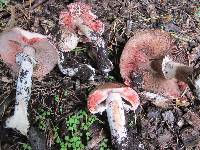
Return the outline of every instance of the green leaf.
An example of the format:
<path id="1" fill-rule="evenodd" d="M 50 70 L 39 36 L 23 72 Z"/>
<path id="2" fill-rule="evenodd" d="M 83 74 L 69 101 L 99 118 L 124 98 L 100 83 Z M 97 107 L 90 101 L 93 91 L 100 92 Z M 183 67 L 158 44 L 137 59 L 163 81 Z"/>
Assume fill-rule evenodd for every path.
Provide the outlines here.
<path id="1" fill-rule="evenodd" d="M 68 91 L 66 90 L 65 89 L 64 96 L 67 96 L 68 95 Z"/>
<path id="2" fill-rule="evenodd" d="M 74 142 L 75 141 L 78 141 L 79 139 L 79 137 L 75 137 L 77 136 L 73 137 Z"/>
<path id="3" fill-rule="evenodd" d="M 55 94 L 54 99 L 57 103 L 59 101 L 59 97 L 60 96 L 56 95 Z"/>
<path id="4" fill-rule="evenodd" d="M 74 124 L 75 122 L 74 118 L 70 118 L 69 120 L 69 124 Z"/>
<path id="5" fill-rule="evenodd" d="M 76 141 L 76 147 L 80 147 L 81 141 Z"/>
<path id="6" fill-rule="evenodd" d="M 65 136 L 65 141 L 68 141 L 69 140 L 69 136 Z"/>
<path id="7" fill-rule="evenodd" d="M 74 130 L 73 127 L 68 127 L 68 130 L 73 131 Z"/>
<path id="8" fill-rule="evenodd" d="M 86 135 L 88 137 L 91 135 L 90 132 L 87 132 Z"/>
<path id="9" fill-rule="evenodd" d="M 72 143 L 72 148 L 75 149 L 76 149 L 76 144 L 74 143 Z"/>
<path id="10" fill-rule="evenodd" d="M 102 147 L 100 147 L 100 150 L 104 150 L 104 148 Z"/>
<path id="11" fill-rule="evenodd" d="M 71 148 L 72 146 L 72 144 L 70 143 L 68 143 L 68 147 Z"/>
<path id="12" fill-rule="evenodd" d="M 47 112 L 48 117 L 51 113 L 49 112 Z"/>

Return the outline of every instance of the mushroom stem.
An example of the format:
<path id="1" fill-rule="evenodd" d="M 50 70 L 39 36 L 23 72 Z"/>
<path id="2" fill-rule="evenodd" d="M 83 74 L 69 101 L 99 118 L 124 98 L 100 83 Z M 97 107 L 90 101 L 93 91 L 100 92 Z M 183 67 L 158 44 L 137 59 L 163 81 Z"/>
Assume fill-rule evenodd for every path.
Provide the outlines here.
<path id="1" fill-rule="evenodd" d="M 97 62 L 98 67 L 101 71 L 107 75 L 109 71 L 110 72 L 113 68 L 113 65 L 111 61 L 109 60 L 107 51 L 106 49 L 105 42 L 101 35 L 100 34 L 96 32 L 91 30 L 88 26 L 81 24 L 78 25 L 78 26 L 81 32 L 83 32 L 83 33 L 95 46 L 95 51 L 93 53 L 96 58 L 95 58 Z"/>
<path id="2" fill-rule="evenodd" d="M 76 68 L 64 68 L 63 64 L 64 64 L 65 59 L 64 56 L 64 52 L 60 51 L 58 52 L 59 56 L 58 61 L 58 66 L 60 70 L 62 73 L 63 74 L 72 77 L 70 76 L 74 76 L 78 71 L 78 69 Z"/>
<path id="3" fill-rule="evenodd" d="M 175 62 L 168 56 L 166 56 L 160 59 L 153 60 L 151 63 L 151 68 L 166 79 L 170 79 L 175 78 L 180 81 L 182 81 L 186 83 L 190 84 L 190 82 L 189 78 L 193 73 L 193 67 L 188 66 L 180 63 Z"/>
<path id="4" fill-rule="evenodd" d="M 60 70 L 62 73 L 63 74 L 71 77 L 74 76 L 81 78 L 84 80 L 85 78 L 85 80 L 94 81 L 95 70 L 91 65 L 85 64 L 65 64 L 68 66 L 64 66 L 65 62 L 64 53 L 66 52 L 59 51 L 59 53 L 58 66 Z M 84 72 L 87 72 L 87 74 L 84 74 Z"/>
<path id="5" fill-rule="evenodd" d="M 17 79 L 16 96 L 16 101 L 14 115 L 6 120 L 6 127 L 9 128 L 14 128 L 20 131 L 23 135 L 27 135 L 27 133 L 29 126 L 28 115 L 27 111 L 28 107 L 28 101 L 30 100 L 31 94 L 32 78 L 33 72 L 33 68 L 36 63 L 35 58 L 35 49 L 31 47 L 26 46 L 25 48 L 24 46 L 24 52 L 16 54 L 16 61 L 19 66 L 20 66 L 18 80 Z"/>
<path id="6" fill-rule="evenodd" d="M 72 77 L 73 76 L 78 76 L 78 73 L 79 75 L 81 71 L 82 73 L 82 68 L 84 68 L 87 73 L 88 76 L 84 79 L 92 81 L 94 80 L 95 71 L 93 67 L 92 69 L 92 66 L 85 64 L 80 64 L 76 65 L 68 63 L 68 65 L 65 61 L 65 56 L 64 56 L 66 53 L 71 51 L 76 48 L 79 40 L 76 33 L 69 33 L 66 31 L 65 33 L 64 31 L 61 37 L 61 42 L 59 44 L 59 48 L 60 50 L 58 52 L 59 57 L 58 58 L 58 66 L 62 74 Z"/>
<path id="7" fill-rule="evenodd" d="M 106 100 L 107 109 L 106 110 L 109 124 L 111 132 L 112 138 L 113 136 L 114 143 L 116 143 L 122 146 L 122 147 L 126 145 L 125 140 L 127 137 L 127 131 L 125 127 L 125 118 L 123 104 L 122 99 L 119 93 L 113 93 L 111 92 L 108 96 Z"/>

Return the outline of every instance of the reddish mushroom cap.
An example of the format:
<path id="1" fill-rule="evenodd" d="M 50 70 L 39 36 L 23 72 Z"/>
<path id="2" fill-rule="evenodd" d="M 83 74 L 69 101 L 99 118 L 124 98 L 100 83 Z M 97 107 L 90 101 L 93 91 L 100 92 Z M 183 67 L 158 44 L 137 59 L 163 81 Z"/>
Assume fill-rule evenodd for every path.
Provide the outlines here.
<path id="1" fill-rule="evenodd" d="M 137 85 L 132 85 L 133 83 L 131 77 L 133 73 L 137 74 L 137 73 L 142 75 L 143 79 L 143 89 L 149 91 L 163 95 L 168 97 L 169 98 L 179 97 L 181 95 L 181 91 L 180 91 L 176 80 L 174 79 L 170 80 L 166 80 L 157 75 L 153 72 L 151 68 L 150 63 L 152 59 L 158 59 L 163 57 L 164 56 L 169 55 L 174 61 L 186 64 L 188 63 L 186 53 L 180 53 L 180 56 L 176 56 L 178 51 L 174 44 L 173 40 L 170 35 L 170 34 L 164 31 L 160 30 L 143 30 L 136 33 L 135 36 L 130 39 L 125 46 L 120 59 L 120 72 L 125 84 L 129 86 L 135 86 Z"/>
<path id="2" fill-rule="evenodd" d="M 64 11 L 61 12 L 59 18 L 61 26 L 62 25 L 71 32 L 73 32 L 78 24 L 83 24 L 87 26 L 93 31 L 97 32 L 100 34 L 102 34 L 104 30 L 104 25 L 100 20 L 96 20 L 97 18 L 97 16 L 92 13 L 91 10 L 92 9 L 89 5 L 79 2 L 75 2 L 77 3 L 72 3 L 67 6 L 68 10 Z"/>
<path id="3" fill-rule="evenodd" d="M 118 83 L 106 83 L 99 86 L 98 86 L 89 94 L 88 99 L 88 109 L 93 113 L 97 113 L 100 109 L 100 112 L 104 111 L 102 109 L 98 107 L 108 96 L 109 93 L 111 92 L 116 93 L 120 93 L 121 97 L 123 98 L 131 104 L 131 106 L 132 110 L 136 110 L 140 103 L 138 94 L 132 89 L 122 84 Z"/>
<path id="4" fill-rule="evenodd" d="M 53 45 L 48 41 L 47 37 L 37 33 L 32 33 L 19 28 L 13 28 L 13 29 L 7 32 L 5 32 L 1 33 L 0 38 L 0 58 L 2 58 L 5 63 L 10 67 L 14 74 L 17 74 L 19 69 L 17 64 L 16 63 L 16 54 L 20 52 L 22 52 L 23 48 L 24 45 L 28 45 L 33 47 L 36 51 L 36 58 L 37 64 L 35 68 L 34 69 L 34 76 L 38 78 L 39 80 L 41 79 L 52 70 L 57 63 L 58 58 L 57 50 L 54 45 Z"/>

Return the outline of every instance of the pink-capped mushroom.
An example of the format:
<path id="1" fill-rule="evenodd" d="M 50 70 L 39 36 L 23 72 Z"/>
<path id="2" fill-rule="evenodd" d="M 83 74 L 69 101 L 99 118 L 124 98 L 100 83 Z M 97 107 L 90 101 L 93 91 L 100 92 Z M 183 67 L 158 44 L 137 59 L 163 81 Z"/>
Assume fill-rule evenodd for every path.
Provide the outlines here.
<path id="1" fill-rule="evenodd" d="M 53 44 L 48 40 L 46 36 L 40 34 L 27 31 L 20 28 L 14 28 L 10 30 L 11 31 L 1 33 L 0 36 L 0 57 L 11 69 L 13 71 L 13 75 L 17 75 L 19 70 L 19 66 L 16 62 L 16 57 L 17 53 L 22 52 L 24 52 L 23 51 L 22 47 L 25 45 L 29 45 L 35 49 L 37 50 L 36 53 L 37 66 L 34 69 L 34 71 L 33 76 L 37 78 L 39 80 L 41 80 L 54 68 L 58 61 L 58 54 L 57 50 Z"/>
<path id="2" fill-rule="evenodd" d="M 165 107 L 167 103 L 170 100 L 179 98 L 185 100 L 186 96 L 182 96 L 182 92 L 186 89 L 185 88 L 181 89 L 180 84 L 183 87 L 187 87 L 186 83 L 189 83 L 188 77 L 193 74 L 193 68 L 188 65 L 188 57 L 186 53 L 177 49 L 172 38 L 169 33 L 161 30 L 140 30 L 127 42 L 121 56 L 120 61 L 120 72 L 125 84 L 129 86 L 136 87 L 139 85 L 141 90 L 143 90 L 142 95 L 148 99 L 152 100 L 155 105 Z M 141 77 L 140 84 L 135 82 L 138 77 Z"/>
<path id="3" fill-rule="evenodd" d="M 104 111 L 106 111 L 113 141 L 113 142 L 119 146 L 119 144 L 122 148 L 122 149 L 126 147 L 127 145 L 127 131 L 125 126 L 126 122 L 125 116 L 124 114 L 124 110 L 128 111 L 131 110 L 135 111 L 138 107 L 140 103 L 139 98 L 137 93 L 132 89 L 131 88 L 119 83 L 106 83 L 97 87 L 89 94 L 88 99 L 88 108 L 89 110 L 92 114 L 99 113 L 101 114 Z"/>
<path id="4" fill-rule="evenodd" d="M 76 47 L 82 36 L 83 34 L 83 40 L 88 40 L 88 41 L 93 43 L 95 48 L 93 51 L 93 54 L 96 60 L 98 68 L 104 73 L 106 74 L 112 70 L 113 66 L 110 60 L 109 61 L 105 43 L 102 37 L 102 34 L 104 30 L 104 24 L 99 20 L 97 20 L 97 16 L 93 14 L 91 10 L 92 8 L 88 5 L 84 3 L 80 2 L 74 2 L 76 3 L 72 3 L 67 6 L 67 10 L 63 11 L 60 13 L 59 22 L 61 26 L 62 34 L 61 33 L 61 38 L 58 44 L 60 52 L 60 60 L 59 67 L 61 71 L 64 74 L 68 74 L 69 76 L 69 69 L 65 69 L 62 64 L 64 63 L 64 57 L 63 53 L 68 52 L 76 48 Z M 93 69 L 91 69 L 94 73 L 95 73 Z"/>
<path id="5" fill-rule="evenodd" d="M 32 75 L 40 80 L 53 69 L 56 64 L 58 60 L 57 56 L 58 54 L 56 48 L 48 41 L 47 37 L 40 34 L 34 33 L 29 32 L 19 28 L 14 28 L 9 31 L 1 33 L 0 36 L 0 58 L 9 66 L 13 73 L 13 75 L 18 75 L 16 91 L 16 101 L 14 115 L 6 120 L 6 127 L 15 129 L 19 130 L 22 134 L 26 135 L 29 127 L 28 115 L 27 111 L 28 107 L 28 102 L 30 99 L 31 95 L 32 79 Z"/>

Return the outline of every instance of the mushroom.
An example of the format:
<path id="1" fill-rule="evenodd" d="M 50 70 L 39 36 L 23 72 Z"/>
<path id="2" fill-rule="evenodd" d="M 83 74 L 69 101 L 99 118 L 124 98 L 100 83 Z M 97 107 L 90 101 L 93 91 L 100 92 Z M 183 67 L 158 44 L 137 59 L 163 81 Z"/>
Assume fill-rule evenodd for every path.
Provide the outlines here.
<path id="1" fill-rule="evenodd" d="M 28 102 L 31 96 L 32 76 L 36 77 L 40 80 L 53 69 L 53 68 L 57 63 L 57 51 L 55 47 L 48 41 L 47 37 L 40 34 L 34 33 L 29 32 L 19 28 L 14 28 L 7 32 L 1 33 L 0 38 L 0 55 L 4 62 L 9 66 L 13 73 L 13 75 L 18 75 L 16 91 L 16 101 L 14 115 L 6 120 L 6 128 L 14 128 L 20 131 L 22 134 L 26 135 L 29 127 L 28 115 L 27 117 Z"/>
<path id="2" fill-rule="evenodd" d="M 193 68 L 188 66 L 188 62 L 187 55 L 184 51 L 180 51 L 175 47 L 174 42 L 171 37 L 169 33 L 161 30 L 141 30 L 134 35 L 126 44 L 121 56 L 120 61 L 120 72 L 125 84 L 132 87 L 136 88 L 140 85 L 139 90 L 143 90 L 140 95 L 152 100 L 155 105 L 164 106 L 165 102 L 170 102 L 167 100 L 179 98 L 183 100 L 187 98 L 181 95 L 182 90 L 179 86 L 181 83 L 184 87 L 188 86 L 183 82 L 189 83 L 187 78 L 193 73 Z M 135 82 L 138 77 L 141 77 L 140 83 Z"/>
<path id="3" fill-rule="evenodd" d="M 200 62 L 199 64 L 200 60 L 199 62 L 200 58 L 200 46 L 198 46 L 194 48 L 192 52 L 189 56 L 190 66 L 192 66 L 194 69 L 193 73 L 191 79 L 190 77 L 193 86 L 192 89 L 193 89 L 193 93 L 196 95 L 199 100 L 200 100 Z"/>
<path id="4" fill-rule="evenodd" d="M 135 111 L 138 107 L 140 103 L 139 98 L 137 93 L 132 89 L 131 88 L 119 83 L 106 83 L 97 87 L 89 94 L 88 99 L 88 107 L 89 111 L 93 114 L 98 113 L 102 114 L 101 113 L 106 110 L 109 124 L 114 143 L 123 147 L 127 146 L 126 140 L 127 136 L 127 131 L 125 125 L 126 121 L 125 120 L 124 110 L 129 111 L 127 110 L 131 110 Z M 123 97 L 125 101 L 122 100 Z"/>
<path id="5" fill-rule="evenodd" d="M 113 66 L 111 62 L 108 58 L 107 50 L 103 39 L 102 36 L 101 36 L 104 30 L 104 24 L 99 20 L 97 20 L 97 16 L 96 16 L 92 13 L 91 8 L 89 5 L 79 2 L 75 2 L 77 3 L 72 3 L 66 7 L 69 9 L 60 13 L 59 22 L 61 26 L 62 34 L 61 33 L 61 38 L 58 45 L 59 46 L 60 58 L 59 67 L 62 73 L 67 74 L 69 75 L 69 71 L 64 68 L 62 64 L 64 63 L 64 57 L 63 53 L 68 52 L 76 48 L 76 47 L 82 36 L 83 36 L 83 40 L 88 40 L 93 43 L 96 49 L 92 51 L 94 56 L 96 59 L 98 68 L 104 73 L 106 74 L 112 70 Z M 93 68 L 91 70 L 94 72 Z M 73 70 L 75 69 L 71 69 L 69 70 Z M 74 71 L 75 75 L 76 71 Z"/>

